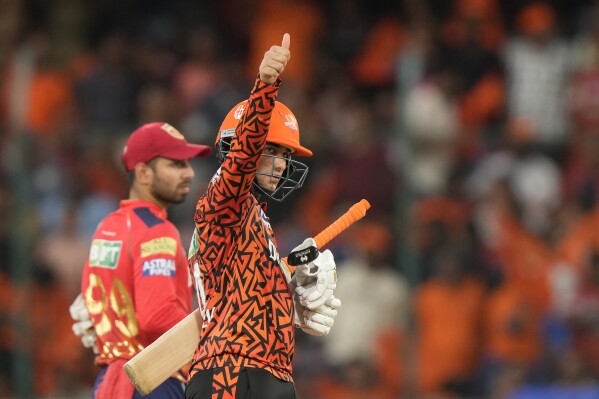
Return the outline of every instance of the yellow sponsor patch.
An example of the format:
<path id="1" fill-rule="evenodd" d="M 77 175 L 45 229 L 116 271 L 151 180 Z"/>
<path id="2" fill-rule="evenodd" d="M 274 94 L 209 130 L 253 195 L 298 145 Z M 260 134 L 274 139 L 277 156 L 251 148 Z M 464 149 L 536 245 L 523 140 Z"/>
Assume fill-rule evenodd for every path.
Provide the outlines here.
<path id="1" fill-rule="evenodd" d="M 146 257 L 158 254 L 162 254 L 175 255 L 177 251 L 177 243 L 175 239 L 170 237 L 159 237 L 146 242 L 141 244 L 141 258 Z"/>

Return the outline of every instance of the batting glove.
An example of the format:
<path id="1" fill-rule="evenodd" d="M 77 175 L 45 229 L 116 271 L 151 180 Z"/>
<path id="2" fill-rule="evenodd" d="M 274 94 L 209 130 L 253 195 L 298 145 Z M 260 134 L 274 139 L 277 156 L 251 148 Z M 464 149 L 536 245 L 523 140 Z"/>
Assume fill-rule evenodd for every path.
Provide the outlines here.
<path id="1" fill-rule="evenodd" d="M 323 306 L 328 299 L 332 297 L 336 284 L 337 277 L 336 272 L 336 266 L 333 255 L 330 250 L 326 250 L 318 254 L 316 259 L 311 262 L 307 265 L 301 265 L 297 267 L 294 275 L 297 286 L 294 291 L 299 298 L 301 304 L 309 309 L 313 310 Z"/>
<path id="2" fill-rule="evenodd" d="M 287 258 L 287 262 L 292 265 L 296 266 L 295 273 L 292 278 L 293 290 L 298 286 L 305 286 L 317 280 L 316 275 L 316 270 L 311 271 L 312 261 L 320 254 L 318 250 L 314 239 L 310 237 L 305 239 L 303 243 L 293 249 Z"/>
<path id="3" fill-rule="evenodd" d="M 69 306 L 70 315 L 75 322 L 72 326 L 72 330 L 76 336 L 80 337 L 83 346 L 87 348 L 91 348 L 95 354 L 99 354 L 96 345 L 97 338 L 95 330 L 88 311 L 85 305 L 81 294 L 80 293 L 73 303 Z"/>
<path id="4" fill-rule="evenodd" d="M 306 333 L 316 336 L 320 336 L 327 335 L 334 324 L 337 312 L 341 305 L 341 301 L 333 296 L 331 296 L 323 305 L 313 310 L 310 310 L 304 307 L 296 301 L 296 323 L 299 316 L 299 327 Z"/>

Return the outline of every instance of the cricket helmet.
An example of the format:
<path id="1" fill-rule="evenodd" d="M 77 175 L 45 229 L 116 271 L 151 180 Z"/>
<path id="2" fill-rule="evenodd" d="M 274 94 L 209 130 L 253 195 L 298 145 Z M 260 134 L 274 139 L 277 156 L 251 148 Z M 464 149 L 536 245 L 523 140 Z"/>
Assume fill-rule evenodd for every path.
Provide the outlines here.
<path id="1" fill-rule="evenodd" d="M 312 156 L 312 151 L 300 145 L 300 134 L 297 120 L 289 108 L 280 102 L 276 101 L 272 113 L 266 142 L 277 144 L 290 149 L 292 156 Z M 303 185 L 308 172 L 308 167 L 304 164 L 286 156 L 287 167 L 280 179 L 277 188 L 272 192 L 265 190 L 254 179 L 254 186 L 259 192 L 276 201 L 281 201 L 293 191 Z M 249 102 L 244 100 L 233 107 L 228 113 L 221 125 L 216 138 L 215 145 L 217 152 L 217 158 L 222 164 L 230 150 L 233 137 Z M 264 153 L 263 156 L 276 157 Z M 273 176 L 274 172 L 265 175 Z"/>

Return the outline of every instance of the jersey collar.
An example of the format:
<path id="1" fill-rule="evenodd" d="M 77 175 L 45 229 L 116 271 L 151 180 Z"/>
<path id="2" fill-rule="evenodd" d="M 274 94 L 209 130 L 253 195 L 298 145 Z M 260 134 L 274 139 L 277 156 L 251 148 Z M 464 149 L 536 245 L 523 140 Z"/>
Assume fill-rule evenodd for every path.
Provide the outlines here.
<path id="1" fill-rule="evenodd" d="M 123 208 L 127 207 L 128 208 L 133 208 L 144 207 L 151 208 L 152 212 L 163 218 L 167 218 L 167 211 L 162 208 L 156 204 L 148 201 L 135 199 L 120 200 L 120 207 Z"/>

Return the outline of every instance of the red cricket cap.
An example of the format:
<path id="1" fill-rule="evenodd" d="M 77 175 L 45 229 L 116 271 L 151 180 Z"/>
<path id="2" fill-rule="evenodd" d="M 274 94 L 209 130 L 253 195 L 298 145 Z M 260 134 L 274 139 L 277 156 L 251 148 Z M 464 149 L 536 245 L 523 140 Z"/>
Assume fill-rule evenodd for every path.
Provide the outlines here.
<path id="1" fill-rule="evenodd" d="M 125 169 L 130 172 L 139 163 L 145 163 L 159 156 L 166 158 L 178 160 L 187 160 L 198 156 L 205 157 L 211 153 L 211 149 L 209 146 L 193 144 L 188 143 L 182 134 L 176 129 L 167 123 L 159 122 L 156 122 L 143 125 L 134 131 L 128 139 L 125 147 L 121 156 Z"/>

